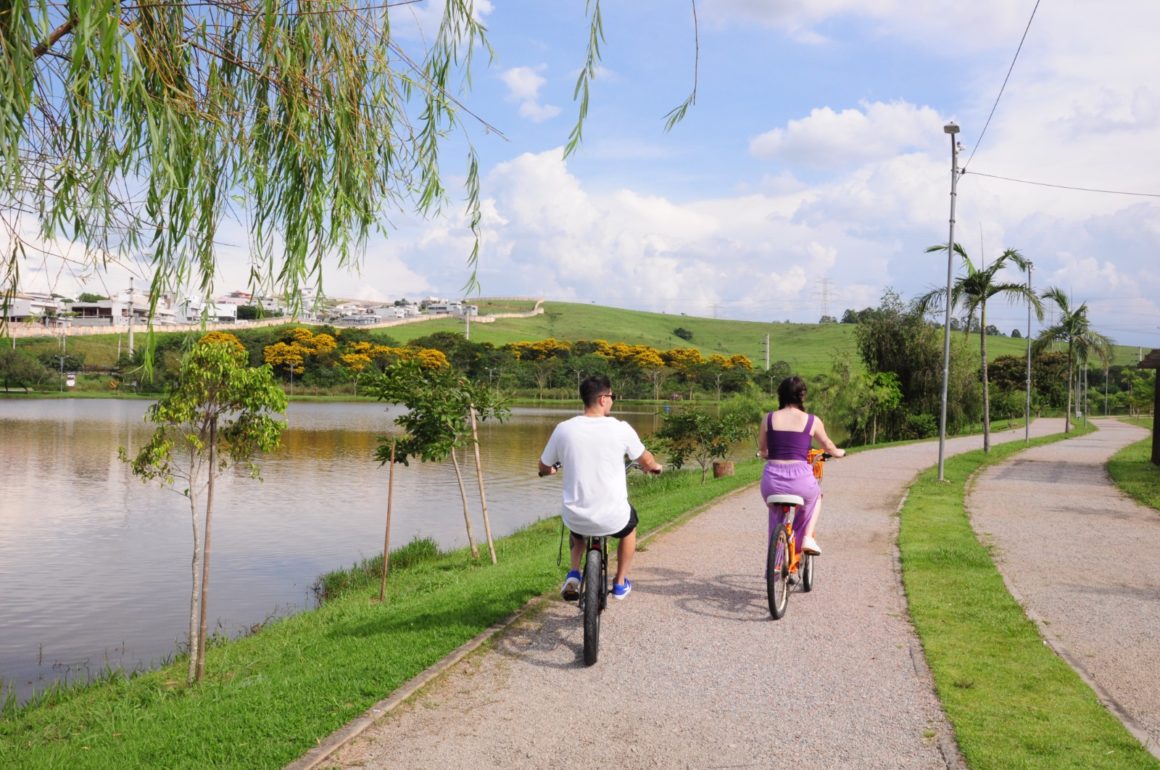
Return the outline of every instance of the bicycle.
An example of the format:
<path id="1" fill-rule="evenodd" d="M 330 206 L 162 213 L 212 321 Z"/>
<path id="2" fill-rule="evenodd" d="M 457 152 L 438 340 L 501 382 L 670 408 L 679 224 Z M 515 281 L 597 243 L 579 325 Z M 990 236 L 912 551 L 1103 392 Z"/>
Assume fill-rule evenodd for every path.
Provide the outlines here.
<path id="1" fill-rule="evenodd" d="M 797 495 L 787 494 L 773 494 L 766 497 L 767 506 L 780 508 L 781 517 L 769 539 L 767 550 L 766 577 L 768 606 L 773 619 L 777 620 L 783 617 L 787 608 L 790 587 L 800 580 L 802 592 L 812 591 L 814 583 L 814 554 L 799 552 L 793 530 L 793 523 L 798 508 L 804 505 L 804 499 Z M 822 464 L 832 456 L 821 450 L 811 449 L 806 457 L 817 479 L 822 479 Z"/>

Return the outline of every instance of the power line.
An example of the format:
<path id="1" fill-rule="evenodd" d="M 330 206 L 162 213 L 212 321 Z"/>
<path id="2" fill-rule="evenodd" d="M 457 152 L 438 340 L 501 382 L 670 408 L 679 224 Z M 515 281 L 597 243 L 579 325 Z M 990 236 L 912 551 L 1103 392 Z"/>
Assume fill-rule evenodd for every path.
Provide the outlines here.
<path id="1" fill-rule="evenodd" d="M 1144 197 L 1160 198 L 1160 193 L 1150 193 L 1094 188 L 1048 183 L 989 174 L 981 172 L 971 171 L 970 173 L 978 176 L 1013 182 L 1066 190 Z M 961 174 L 969 173 L 964 169 Z"/>
<path id="2" fill-rule="evenodd" d="M 998 105 L 1000 99 L 1004 91 L 1020 53 L 1039 5 L 1039 0 L 1036 0 L 1036 2 L 1012 61 L 1006 76 L 993 105 L 990 113 L 971 153 L 964 167 L 969 165 L 985 134 Z"/>

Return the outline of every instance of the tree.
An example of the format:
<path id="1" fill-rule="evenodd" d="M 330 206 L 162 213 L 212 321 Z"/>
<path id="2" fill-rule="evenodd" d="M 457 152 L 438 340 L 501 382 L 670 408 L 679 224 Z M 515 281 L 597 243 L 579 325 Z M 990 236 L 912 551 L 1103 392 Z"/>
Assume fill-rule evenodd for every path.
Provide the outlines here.
<path id="1" fill-rule="evenodd" d="M 700 372 L 704 362 L 701 352 L 695 348 L 686 347 L 667 350 L 662 355 L 667 366 L 674 370 L 679 380 L 689 386 L 689 396 L 691 400 L 693 387 L 699 380 Z"/>
<path id="2" fill-rule="evenodd" d="M 31 355 L 19 349 L 5 347 L 0 349 L 0 378 L 3 382 L 5 392 L 14 386 L 27 388 L 28 385 L 38 385 L 48 379 L 51 375 L 50 371 Z"/>
<path id="3" fill-rule="evenodd" d="M 633 362 L 640 372 L 653 386 L 653 400 L 659 400 L 661 387 L 672 371 L 666 367 L 663 359 L 660 353 L 649 348 L 639 351 L 633 358 Z"/>
<path id="4" fill-rule="evenodd" d="M 61 238 L 84 246 L 83 266 L 100 268 L 114 255 L 150 256 L 154 277 L 150 290 L 154 303 L 164 289 L 196 285 L 208 299 L 212 291 L 218 230 L 230 218 L 253 233 L 254 282 L 275 282 L 294 299 L 307 279 L 321 285 L 324 260 L 337 255 L 340 266 L 353 266 L 371 229 L 383 221 L 382 210 L 402 205 L 427 214 L 445 199 L 439 168 L 441 144 L 453 129 L 462 128 L 459 80 L 468 85 L 474 49 L 487 46 L 471 0 L 446 0 L 440 28 L 409 50 L 406 36 L 392 34 L 393 3 L 357 6 L 338 2 L 319 6 L 261 0 L 256 4 L 82 0 L 64 5 L 48 0 L 6 6 L 0 26 L 3 72 L 0 95 L 6 114 L 0 126 L 0 223 L 14 243 L 3 268 L 5 297 L 13 296 L 24 246 L 19 212 L 35 212 L 41 243 Z M 468 149 L 465 181 L 471 230 L 479 231 L 480 203 L 475 153 Z"/>
<path id="5" fill-rule="evenodd" d="M 285 411 L 287 400 L 268 366 L 247 367 L 245 348 L 229 334 L 217 339 L 201 339 L 183 359 L 178 380 L 147 413 L 147 419 L 158 425 L 152 436 L 131 461 L 123 447 L 119 455 L 131 464 L 133 473 L 145 481 L 158 480 L 167 487 L 180 480 L 186 485 L 181 491 L 189 500 L 193 535 L 192 580 L 189 635 L 190 660 L 188 678 L 191 684 L 203 678 L 207 628 L 207 603 L 210 568 L 212 521 L 216 480 L 231 464 L 248 463 L 252 478 L 259 475 L 253 456 L 277 447 L 285 424 L 275 419 L 274 414 Z M 204 550 L 201 541 L 201 528 L 204 524 Z"/>
<path id="6" fill-rule="evenodd" d="M 678 327 L 672 331 L 674 335 L 686 341 L 691 341 L 694 335 L 693 332 L 683 327 Z"/>
<path id="7" fill-rule="evenodd" d="M 864 395 L 864 408 L 870 419 L 869 444 L 876 444 L 878 429 L 878 422 L 879 418 L 890 413 L 900 405 L 902 398 L 897 376 L 892 372 L 878 372 L 873 374 L 867 373 L 861 374 L 862 391 Z"/>
<path id="8" fill-rule="evenodd" d="M 673 466 L 679 469 L 691 458 L 701 466 L 701 484 L 705 483 L 709 464 L 715 459 L 724 459 L 735 445 L 747 437 L 752 432 L 752 422 L 742 412 L 729 412 L 720 416 L 697 410 L 681 410 L 665 416 L 662 426 L 655 436 L 668 455 Z"/>
<path id="9" fill-rule="evenodd" d="M 998 296 L 1012 301 L 1021 299 L 1031 304 L 1040 320 L 1043 316 L 1042 306 L 1038 298 L 1027 284 L 998 282 L 997 275 L 1009 262 L 1025 273 L 1031 264 L 1015 249 L 1006 249 L 989 267 L 977 269 L 961 245 L 956 243 L 953 250 L 962 258 L 967 274 L 955 280 L 951 290 L 950 305 L 952 309 L 962 302 L 967 312 L 967 329 L 969 334 L 977 317 L 977 327 L 979 331 L 983 409 L 983 450 L 988 453 L 990 446 L 990 408 L 986 338 L 993 328 L 986 323 L 986 306 L 989 299 Z M 930 306 L 947 302 L 945 287 L 926 294 L 919 301 L 919 308 L 924 311 Z M 944 244 L 928 247 L 927 252 L 947 250 Z"/>
<path id="10" fill-rule="evenodd" d="M 891 439 L 927 436 L 927 426 L 933 423 L 936 427 L 941 401 L 942 348 L 941 331 L 927 323 L 915 304 L 907 307 L 896 292 L 887 288 L 883 295 L 880 306 L 860 320 L 855 331 L 860 356 L 869 373 L 890 372 L 896 374 L 902 395 L 900 408 L 882 418 L 884 438 Z M 952 344 L 951 371 L 948 386 L 947 430 L 953 432 L 963 425 L 978 418 L 980 398 L 977 383 L 977 371 L 963 354 L 962 345 Z"/>
<path id="11" fill-rule="evenodd" d="M 1067 391 L 1065 413 L 1065 433 L 1069 431 L 1073 392 L 1073 377 L 1077 363 L 1086 363 L 1090 354 L 1095 354 L 1105 365 L 1111 358 L 1111 340 L 1090 328 L 1086 302 L 1073 308 L 1067 294 L 1059 287 L 1051 287 L 1041 296 L 1051 301 L 1060 309 L 1060 319 L 1056 324 L 1040 332 L 1032 345 L 1033 353 L 1040 352 L 1055 342 L 1064 342 L 1067 346 Z"/>
<path id="12" fill-rule="evenodd" d="M 382 464 L 393 461 L 408 466 L 410 458 L 438 462 L 451 458 L 463 501 L 465 525 L 473 559 L 479 557 L 469 516 L 467 499 L 456 453 L 472 440 L 471 416 L 473 410 L 480 420 L 505 418 L 510 411 L 499 392 L 485 384 L 472 383 L 448 365 L 426 367 L 420 358 L 398 361 L 379 375 L 367 379 L 365 391 L 378 400 L 405 405 L 408 410 L 394 420 L 405 432 L 402 438 L 382 437 L 374 457 Z M 492 562 L 497 560 L 485 513 L 485 526 Z"/>

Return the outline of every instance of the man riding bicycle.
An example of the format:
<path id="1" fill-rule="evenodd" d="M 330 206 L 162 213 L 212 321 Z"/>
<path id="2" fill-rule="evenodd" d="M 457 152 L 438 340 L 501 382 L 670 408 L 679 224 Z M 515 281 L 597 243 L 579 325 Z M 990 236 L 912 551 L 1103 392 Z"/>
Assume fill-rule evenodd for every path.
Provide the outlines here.
<path id="1" fill-rule="evenodd" d="M 578 599 L 581 580 L 580 565 L 586 536 L 610 536 L 618 538 L 617 565 L 612 594 L 618 600 L 626 598 L 632 589 L 627 576 L 635 552 L 637 513 L 628 500 L 624 458 L 636 461 L 646 472 L 661 473 L 663 467 L 644 446 L 636 432 L 628 423 L 610 416 L 615 399 L 609 379 L 603 376 L 590 376 L 581 382 L 579 392 L 584 405 L 584 412 L 557 425 L 539 459 L 539 475 L 555 474 L 562 467 L 563 483 L 562 519 L 570 532 L 571 568 L 561 589 L 563 599 L 570 601 Z"/>

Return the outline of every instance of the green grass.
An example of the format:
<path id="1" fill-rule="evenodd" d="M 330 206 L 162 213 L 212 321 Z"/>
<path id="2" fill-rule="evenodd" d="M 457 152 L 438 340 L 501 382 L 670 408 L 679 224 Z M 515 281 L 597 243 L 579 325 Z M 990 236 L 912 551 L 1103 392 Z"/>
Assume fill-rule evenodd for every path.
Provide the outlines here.
<path id="1" fill-rule="evenodd" d="M 1143 505 L 1153 508 L 1160 512 L 1160 467 L 1152 463 L 1151 459 L 1153 436 L 1130 445 L 1117 452 L 1108 462 L 1108 472 L 1119 489 Z M 1122 419 L 1126 422 L 1148 429 L 1152 429 L 1152 418 Z"/>
<path id="2" fill-rule="evenodd" d="M 910 613 L 932 672 L 936 688 L 968 764 L 974 770 L 1024 768 L 1089 770 L 1093 768 L 1156 768 L 1160 765 L 1104 707 L 1078 675 L 1046 646 L 1037 629 L 1008 592 L 987 551 L 976 538 L 964 509 L 964 489 L 970 477 L 984 466 L 997 463 L 1024 449 L 1023 443 L 994 446 L 988 456 L 978 451 L 950 458 L 945 465 L 945 482 L 938 482 L 936 468 L 920 474 L 901 512 L 900 547 L 904 582 Z M 1061 435 L 1031 441 L 1033 447 L 1063 439 Z"/>
<path id="3" fill-rule="evenodd" d="M 377 604 L 379 581 L 372 571 L 356 567 L 339 596 L 318 609 L 276 621 L 248 637 L 211 646 L 207 655 L 206 680 L 192 688 L 184 686 L 185 660 L 128 679 L 114 674 L 89 687 L 52 694 L 36 706 L 8 710 L 0 720 L 0 767 L 41 768 L 205 767 L 279 768 L 299 757 L 323 738 L 487 627 L 511 615 L 533 597 L 556 591 L 562 574 L 556 563 L 560 524 L 552 518 L 496 542 L 499 564 L 472 563 L 464 550 L 437 556 L 421 545 L 409 568 L 391 571 L 387 604 Z M 633 478 L 632 495 L 645 533 L 701 507 L 724 494 L 753 483 L 760 471 L 756 460 L 737 464 L 737 475 L 699 484 L 699 470 Z"/>

